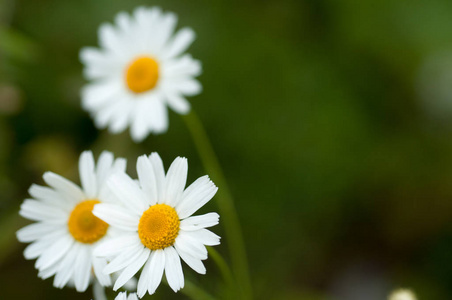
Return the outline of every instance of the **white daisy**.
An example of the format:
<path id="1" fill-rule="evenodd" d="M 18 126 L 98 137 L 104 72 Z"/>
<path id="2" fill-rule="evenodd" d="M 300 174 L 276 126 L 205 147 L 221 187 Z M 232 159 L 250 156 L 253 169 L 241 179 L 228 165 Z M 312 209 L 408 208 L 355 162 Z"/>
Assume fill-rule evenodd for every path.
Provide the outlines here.
<path id="1" fill-rule="evenodd" d="M 400 289 L 393 291 L 390 295 L 388 299 L 391 300 L 415 300 L 417 299 L 416 296 L 411 290 L 407 289 Z"/>
<path id="2" fill-rule="evenodd" d="M 188 172 L 187 159 L 178 157 L 173 161 L 165 177 L 165 173 L 162 161 L 157 153 L 153 153 L 148 157 L 144 155 L 138 158 L 137 164 L 138 182 L 132 179 L 124 173 L 118 173 L 111 176 L 107 182 L 112 193 L 116 195 L 122 205 L 105 203 L 98 204 L 94 207 L 93 214 L 106 222 L 112 227 L 123 231 L 122 235 L 108 240 L 100 244 L 93 253 L 102 257 L 111 257 L 112 259 L 104 269 L 104 273 L 108 274 L 114 272 L 121 273 L 114 285 L 113 290 L 118 289 L 144 266 L 138 281 L 137 293 L 140 298 L 144 296 L 147 290 L 152 295 L 160 284 L 164 270 L 169 286 L 176 292 L 185 285 L 180 258 L 184 260 L 192 269 L 201 274 L 205 274 L 206 270 L 202 262 L 207 256 L 207 251 L 205 245 L 214 246 L 219 244 L 220 237 L 205 228 L 218 224 L 219 217 L 218 213 L 209 213 L 198 216 L 191 216 L 215 195 L 217 188 L 210 180 L 208 176 L 201 177 L 184 190 Z"/>
<path id="3" fill-rule="evenodd" d="M 104 152 L 100 155 L 96 168 L 92 152 L 86 151 L 81 154 L 79 162 L 79 169 L 82 189 L 70 181 L 52 172 L 48 172 L 43 175 L 43 179 L 50 187 L 41 186 L 33 184 L 28 191 L 34 199 L 26 199 L 21 206 L 19 214 L 26 218 L 37 222 L 20 229 L 17 233 L 18 240 L 22 242 L 32 242 L 24 251 L 25 259 L 36 259 L 35 267 L 39 270 L 38 276 L 45 279 L 55 275 L 53 283 L 55 287 L 60 288 L 73 283 L 78 292 L 86 291 L 93 274 L 102 286 L 109 286 L 111 282 L 110 276 L 104 274 L 102 270 L 106 265 L 107 261 L 103 258 L 94 257 L 92 253 L 95 246 L 111 234 L 111 230 L 107 224 L 93 215 L 92 210 L 96 203 L 111 201 L 105 186 L 106 179 L 110 174 L 125 170 L 126 162 L 122 157 L 115 160 L 111 152 Z"/>
<path id="4" fill-rule="evenodd" d="M 193 41 L 196 36 L 191 28 L 184 28 L 174 33 L 177 21 L 176 15 L 172 13 L 163 13 L 158 7 L 150 8 L 138 7 L 131 16 L 124 12 L 118 14 L 115 21 L 115 25 L 103 24 L 99 30 L 100 49 L 88 47 L 81 50 L 80 58 L 85 66 L 84 73 L 86 78 L 91 81 L 82 89 L 82 103 L 84 108 L 91 113 L 97 127 L 102 128 L 108 127 L 111 133 L 118 133 L 124 131 L 130 124 L 130 131 L 132 138 L 136 141 L 141 141 L 150 133 L 161 133 L 166 131 L 168 126 L 168 115 L 166 104 L 179 114 L 186 114 L 190 109 L 190 105 L 184 96 L 192 96 L 201 92 L 201 84 L 193 78 L 201 74 L 201 66 L 199 61 L 195 60 L 188 54 L 181 55 Z"/>
<path id="5" fill-rule="evenodd" d="M 128 297 L 126 292 L 120 292 L 115 298 L 115 300 L 138 300 L 137 295 L 134 293 L 129 294 L 129 296 Z"/>

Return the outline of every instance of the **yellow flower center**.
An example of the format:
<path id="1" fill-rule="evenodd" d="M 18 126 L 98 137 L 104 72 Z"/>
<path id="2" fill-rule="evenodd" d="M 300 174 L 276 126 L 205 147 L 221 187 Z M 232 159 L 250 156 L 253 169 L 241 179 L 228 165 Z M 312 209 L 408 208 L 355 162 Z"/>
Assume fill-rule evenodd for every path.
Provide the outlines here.
<path id="1" fill-rule="evenodd" d="M 138 233 L 142 243 L 148 248 L 152 250 L 163 249 L 174 244 L 176 238 L 179 232 L 180 221 L 175 209 L 168 205 L 164 204 L 157 204 L 152 206 L 144 212 L 140 219 L 138 227 Z"/>
<path id="2" fill-rule="evenodd" d="M 140 93 L 145 92 L 154 88 L 157 83 L 159 76 L 159 67 L 157 62 L 153 59 L 149 57 L 144 56 L 138 58 L 131 63 L 128 67 L 126 73 L 126 79 L 127 85 L 130 90 L 135 93 Z"/>
<path id="3" fill-rule="evenodd" d="M 68 222 L 68 227 L 69 231 L 74 238 L 78 241 L 82 243 L 86 243 L 90 244 L 95 242 L 102 238 L 105 235 L 108 228 L 108 224 L 103 221 L 95 216 L 94 216 L 92 212 L 94 205 L 101 202 L 95 199 L 93 200 L 87 200 L 77 204 L 71 213 Z"/>

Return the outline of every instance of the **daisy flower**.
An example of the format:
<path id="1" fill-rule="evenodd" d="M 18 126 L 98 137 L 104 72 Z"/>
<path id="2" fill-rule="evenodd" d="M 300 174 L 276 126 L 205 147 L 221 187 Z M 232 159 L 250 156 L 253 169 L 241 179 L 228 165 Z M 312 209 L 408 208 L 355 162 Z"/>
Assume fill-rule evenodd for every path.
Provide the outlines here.
<path id="1" fill-rule="evenodd" d="M 53 285 L 59 289 L 73 283 L 77 291 L 82 292 L 86 290 L 91 279 L 95 277 L 100 284 L 108 287 L 111 283 L 110 276 L 104 274 L 102 270 L 106 265 L 106 259 L 93 256 L 93 249 L 101 241 L 111 234 L 109 225 L 92 214 L 94 205 L 111 199 L 105 186 L 106 178 L 114 172 L 125 171 L 126 161 L 121 158 L 115 160 L 112 153 L 104 152 L 100 155 L 96 168 L 92 152 L 86 151 L 81 154 L 79 162 L 79 169 L 82 188 L 68 180 L 52 172 L 46 172 L 42 177 L 49 187 L 41 186 L 33 184 L 28 191 L 34 199 L 26 199 L 20 207 L 19 215 L 36 222 L 21 229 L 17 232 L 17 237 L 20 242 L 32 242 L 24 251 L 25 259 L 36 259 L 35 267 L 39 270 L 38 276 L 45 279 L 55 275 Z"/>
<path id="2" fill-rule="evenodd" d="M 411 290 L 407 289 L 399 289 L 392 292 L 388 299 L 391 300 L 415 300 L 417 299 L 415 295 Z"/>
<path id="3" fill-rule="evenodd" d="M 209 213 L 198 216 L 191 216 L 215 195 L 217 188 L 207 176 L 200 177 L 184 190 L 186 182 L 188 168 L 186 159 L 179 157 L 175 159 L 165 176 L 163 164 L 161 159 L 157 153 L 153 153 L 148 157 L 144 155 L 138 158 L 137 164 L 138 182 L 132 179 L 124 173 L 118 173 L 111 176 L 106 183 L 121 204 L 100 203 L 94 207 L 93 214 L 107 223 L 112 227 L 124 231 L 120 236 L 110 239 L 101 244 L 95 249 L 94 254 L 99 256 L 112 258 L 103 271 L 107 274 L 115 272 L 121 273 L 112 288 L 117 290 L 143 267 L 141 274 L 138 280 L 137 293 L 140 298 L 144 296 L 147 290 L 151 295 L 155 292 L 161 281 L 164 271 L 169 285 L 175 292 L 184 287 L 184 278 L 180 258 L 189 266 L 200 274 L 205 274 L 206 270 L 202 262 L 207 256 L 207 251 L 205 245 L 211 246 L 219 244 L 220 237 L 205 228 L 218 224 L 219 217 L 218 213 Z"/>
<path id="4" fill-rule="evenodd" d="M 201 84 L 194 78 L 201 73 L 201 66 L 199 61 L 195 60 L 188 54 L 183 54 L 196 37 L 191 28 L 184 28 L 174 33 L 178 17 L 172 13 L 163 13 L 160 8 L 152 8 L 138 7 L 131 16 L 124 12 L 120 12 L 116 17 L 115 24 L 102 24 L 99 30 L 100 49 L 91 47 L 83 48 L 80 53 L 80 58 L 85 67 L 84 72 L 85 77 L 91 82 L 82 89 L 82 105 L 92 116 L 98 128 L 108 128 L 111 133 L 118 133 L 124 131 L 129 125 L 131 137 L 136 141 L 141 141 L 150 133 L 164 133 L 168 127 L 168 114 L 166 105 L 176 112 L 185 115 L 190 109 L 190 104 L 184 97 L 199 94 L 201 90 Z"/>
<path id="5" fill-rule="evenodd" d="M 129 296 L 128 297 L 126 292 L 120 292 L 115 298 L 115 300 L 138 300 L 137 295 L 134 293 L 129 294 Z"/>

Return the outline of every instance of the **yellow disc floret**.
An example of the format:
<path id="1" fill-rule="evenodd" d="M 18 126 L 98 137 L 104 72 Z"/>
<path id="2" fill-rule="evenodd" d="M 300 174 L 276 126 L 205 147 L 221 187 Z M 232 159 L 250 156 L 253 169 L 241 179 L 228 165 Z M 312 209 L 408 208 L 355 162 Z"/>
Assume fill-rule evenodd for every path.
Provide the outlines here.
<path id="1" fill-rule="evenodd" d="M 174 244 L 176 238 L 179 232 L 180 225 L 180 221 L 175 209 L 168 205 L 164 204 L 157 204 L 152 206 L 144 212 L 140 219 L 138 227 L 138 233 L 142 243 L 148 248 L 152 250 L 164 249 Z"/>
<path id="2" fill-rule="evenodd" d="M 94 216 L 92 212 L 94 205 L 101 202 L 97 200 L 87 200 L 82 202 L 81 202 L 75 206 L 70 215 L 68 222 L 68 227 L 69 231 L 74 238 L 76 240 L 82 243 L 90 244 L 95 242 L 102 238 L 106 233 L 108 228 L 108 224 L 103 221 L 95 216 Z"/>
<path id="3" fill-rule="evenodd" d="M 149 57 L 144 56 L 138 58 L 129 64 L 126 71 L 126 82 L 128 87 L 132 92 L 136 93 L 140 93 L 148 91 L 154 88 L 157 83 L 159 76 L 159 67 L 157 62 L 153 59 Z"/>

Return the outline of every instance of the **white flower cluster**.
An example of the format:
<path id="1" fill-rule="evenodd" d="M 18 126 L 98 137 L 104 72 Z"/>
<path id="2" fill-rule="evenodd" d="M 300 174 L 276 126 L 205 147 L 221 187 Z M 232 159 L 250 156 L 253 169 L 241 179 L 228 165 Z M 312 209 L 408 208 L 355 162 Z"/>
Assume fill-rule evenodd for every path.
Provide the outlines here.
<path id="1" fill-rule="evenodd" d="M 115 291 L 132 281 L 138 272 L 137 294 L 119 294 L 117 299 L 135 299 L 155 292 L 165 272 L 168 285 L 176 292 L 185 286 L 181 259 L 196 272 L 203 274 L 207 271 L 201 261 L 207 258 L 206 246 L 218 245 L 221 238 L 206 229 L 219 223 L 219 214 L 213 213 L 197 216 L 191 216 L 215 195 L 217 188 L 207 176 L 201 177 L 185 189 L 188 169 L 187 160 L 180 157 L 176 158 L 166 174 L 160 156 L 156 153 L 139 157 L 136 164 L 138 179 L 134 180 L 126 174 L 126 161 L 106 151 L 101 154 L 96 165 L 93 154 L 88 151 L 81 154 L 79 162 L 81 187 L 52 172 L 45 173 L 43 179 L 48 186 L 31 185 L 29 192 L 32 198 L 24 200 L 19 215 L 36 222 L 17 231 L 17 240 L 30 244 L 24 251 L 25 259 L 36 259 L 35 268 L 39 270 L 38 276 L 44 279 L 54 276 L 54 287 L 61 288 L 70 285 L 80 292 L 85 291 L 92 281 L 95 293 L 99 295 L 99 287 L 113 285 Z M 99 29 L 100 48 L 83 48 L 79 56 L 85 66 L 84 75 L 90 82 L 82 89 L 82 106 L 91 113 L 98 128 L 108 128 L 111 133 L 123 132 L 129 125 L 132 139 L 140 142 L 150 133 L 161 133 L 166 131 L 168 126 L 167 105 L 175 111 L 182 114 L 189 113 L 190 104 L 184 97 L 199 94 L 202 85 L 194 78 L 202 72 L 200 63 L 184 52 L 193 41 L 196 34 L 188 27 L 175 32 L 177 17 L 172 13 L 164 13 L 158 8 L 138 7 L 132 15 L 122 12 L 117 15 L 115 25 L 103 24 Z"/>
<path id="2" fill-rule="evenodd" d="M 125 173 L 126 161 L 120 158 L 114 159 L 113 154 L 109 152 L 102 152 L 96 165 L 92 153 L 88 151 L 82 153 L 79 163 L 81 187 L 56 174 L 47 171 L 43 177 L 49 187 L 32 185 L 29 191 L 33 199 L 26 199 L 21 206 L 20 215 L 36 222 L 21 229 L 16 233 L 20 242 L 32 242 L 23 252 L 27 259 L 37 259 L 35 266 L 39 271 L 39 276 L 44 279 L 54 275 L 54 286 L 61 288 L 72 282 L 79 293 L 85 291 L 93 279 L 103 286 L 111 286 L 111 273 L 118 273 L 113 289 L 119 289 L 141 270 L 137 287 L 137 293 L 140 298 L 147 293 L 153 294 L 159 285 L 164 272 L 170 287 L 176 292 L 185 286 L 180 257 L 189 266 L 200 274 L 205 274 L 206 270 L 202 262 L 207 258 L 206 246 L 219 245 L 220 237 L 206 229 L 219 223 L 219 216 L 216 212 L 197 216 L 191 216 L 215 195 L 217 188 L 206 175 L 198 179 L 185 189 L 188 169 L 187 160 L 180 157 L 176 158 L 169 168 L 166 174 L 160 156 L 156 153 L 139 157 L 137 163 L 138 180 L 134 180 Z"/>

